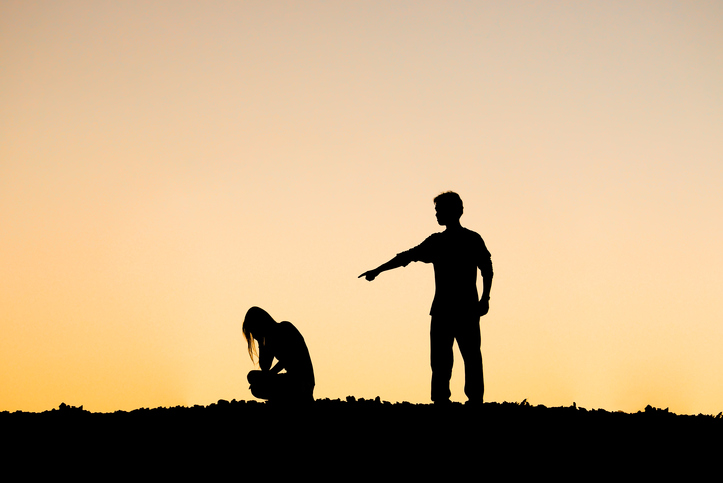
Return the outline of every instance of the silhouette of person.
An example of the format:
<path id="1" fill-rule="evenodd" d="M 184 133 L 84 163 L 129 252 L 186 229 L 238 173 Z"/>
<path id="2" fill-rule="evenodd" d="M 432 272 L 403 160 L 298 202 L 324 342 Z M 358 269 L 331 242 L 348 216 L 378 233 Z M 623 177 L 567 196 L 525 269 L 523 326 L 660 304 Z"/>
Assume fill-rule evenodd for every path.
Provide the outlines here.
<path id="1" fill-rule="evenodd" d="M 463 203 L 458 194 L 453 192 L 445 192 L 434 198 L 437 222 L 447 228 L 442 232 L 433 234 L 416 247 L 401 253 L 382 265 L 359 276 L 372 281 L 382 272 L 407 265 L 413 261 L 433 263 L 435 278 L 435 294 L 431 308 L 430 344 L 432 377 L 431 384 L 431 399 L 436 404 L 450 403 L 450 382 L 453 364 L 453 346 L 455 339 L 464 361 L 465 373 L 465 393 L 470 404 L 482 404 L 484 389 L 479 318 L 489 312 L 489 300 L 493 274 L 491 255 L 480 235 L 461 226 L 460 219 L 463 212 Z M 479 300 L 477 288 L 477 268 L 483 277 L 483 292 Z"/>
<path id="2" fill-rule="evenodd" d="M 309 352 L 303 337 L 294 325 L 287 321 L 277 322 L 264 310 L 258 307 L 250 307 L 245 317 L 242 330 L 248 345 L 248 352 L 253 362 L 256 353 L 260 370 L 252 370 L 247 377 L 252 394 L 259 399 L 265 399 L 271 402 L 312 402 L 315 383 L 313 367 Z M 275 358 L 278 362 L 272 367 Z"/>

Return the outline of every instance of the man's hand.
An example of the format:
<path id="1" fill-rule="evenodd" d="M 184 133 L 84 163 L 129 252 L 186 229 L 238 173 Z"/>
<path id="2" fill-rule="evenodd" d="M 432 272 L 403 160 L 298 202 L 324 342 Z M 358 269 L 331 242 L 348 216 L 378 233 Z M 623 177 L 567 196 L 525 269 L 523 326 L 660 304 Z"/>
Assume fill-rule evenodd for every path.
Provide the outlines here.
<path id="1" fill-rule="evenodd" d="M 478 312 L 480 316 L 483 316 L 487 314 L 489 310 L 489 299 L 484 299 L 479 301 L 478 308 Z"/>
<path id="2" fill-rule="evenodd" d="M 358 278 L 362 278 L 362 277 L 366 278 L 367 281 L 373 281 L 379 273 L 375 270 L 371 270 L 366 272 L 365 272 L 358 277 Z"/>

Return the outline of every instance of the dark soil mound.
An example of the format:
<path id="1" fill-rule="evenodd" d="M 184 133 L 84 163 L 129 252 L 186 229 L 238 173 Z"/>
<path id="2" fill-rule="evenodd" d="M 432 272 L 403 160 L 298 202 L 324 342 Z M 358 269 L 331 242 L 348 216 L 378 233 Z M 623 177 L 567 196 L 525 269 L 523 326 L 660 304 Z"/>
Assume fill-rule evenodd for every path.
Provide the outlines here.
<path id="1" fill-rule="evenodd" d="M 302 407 L 277 406 L 253 401 L 220 401 L 209 406 L 142 409 L 127 412 L 93 413 L 63 404 L 57 409 L 40 413 L 0 413 L 0 426 L 6 444 L 3 459 L 10 465 L 21 464 L 25 474 L 52 469 L 59 476 L 64 468 L 69 474 L 97 479 L 119 474 L 161 478 L 180 476 L 208 479 L 215 477 L 287 479 L 308 476 L 347 480 L 372 477 L 384 481 L 403 477 L 516 479 L 520 477 L 551 475 L 566 479 L 585 479 L 600 475 L 629 478 L 667 475 L 672 471 L 685 471 L 686 480 L 705 473 L 704 468 L 716 464 L 722 448 L 723 418 L 703 415 L 685 416 L 650 407 L 633 414 L 567 407 L 532 406 L 524 403 L 486 403 L 480 407 L 454 403 L 444 407 L 422 404 L 392 403 L 348 397 L 346 401 L 324 399 Z"/>

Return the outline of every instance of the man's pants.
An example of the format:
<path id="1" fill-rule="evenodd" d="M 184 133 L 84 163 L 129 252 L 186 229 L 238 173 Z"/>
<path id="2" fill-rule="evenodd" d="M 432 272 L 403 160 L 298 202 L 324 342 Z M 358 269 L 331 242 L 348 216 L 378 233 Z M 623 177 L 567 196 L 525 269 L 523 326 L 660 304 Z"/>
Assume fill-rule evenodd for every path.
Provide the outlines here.
<path id="1" fill-rule="evenodd" d="M 455 338 L 464 361 L 465 373 L 465 382 L 464 391 L 470 401 L 482 403 L 484 390 L 482 356 L 480 347 L 481 341 L 479 317 L 475 315 L 463 317 L 455 316 L 433 316 L 431 322 L 430 337 L 432 378 L 431 399 L 436 402 L 443 402 L 449 400 L 451 394 L 449 385 L 452 373 L 453 361 L 453 345 Z"/>

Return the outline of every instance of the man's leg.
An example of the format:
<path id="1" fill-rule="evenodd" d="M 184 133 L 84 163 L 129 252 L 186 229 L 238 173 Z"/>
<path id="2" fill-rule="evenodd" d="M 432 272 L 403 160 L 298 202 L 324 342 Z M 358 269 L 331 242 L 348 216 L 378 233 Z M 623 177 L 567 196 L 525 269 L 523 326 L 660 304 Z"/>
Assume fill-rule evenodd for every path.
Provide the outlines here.
<path id="1" fill-rule="evenodd" d="M 465 392 L 470 402 L 482 403 L 484 392 L 483 365 L 481 351 L 481 339 L 479 321 L 479 317 L 473 317 L 459 322 L 458 329 L 456 336 L 459 349 L 464 361 L 465 371 Z"/>
<path id="2" fill-rule="evenodd" d="M 453 351 L 454 335 L 450 326 L 450 321 L 438 316 L 433 316 L 431 321 L 430 338 L 430 349 L 431 355 L 430 359 L 432 371 L 431 392 L 431 398 L 433 402 L 439 403 L 443 403 L 449 400 L 451 394 L 449 386 L 452 372 L 453 362 Z"/>

